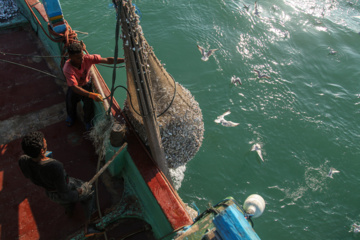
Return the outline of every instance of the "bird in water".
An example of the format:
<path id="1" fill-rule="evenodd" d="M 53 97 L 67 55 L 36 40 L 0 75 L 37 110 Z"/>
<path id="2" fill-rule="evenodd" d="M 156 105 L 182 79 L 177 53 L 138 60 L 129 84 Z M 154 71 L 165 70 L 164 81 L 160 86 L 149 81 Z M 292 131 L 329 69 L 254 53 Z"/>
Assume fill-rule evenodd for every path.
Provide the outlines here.
<path id="1" fill-rule="evenodd" d="M 353 231 L 355 233 L 359 233 L 360 231 L 360 225 L 359 225 L 355 223 L 353 224 L 352 225 L 351 231 Z"/>
<path id="2" fill-rule="evenodd" d="M 256 151 L 261 160 L 264 162 L 264 159 L 263 158 L 260 144 L 256 143 L 252 146 L 251 151 Z"/>
<path id="3" fill-rule="evenodd" d="M 241 79 L 238 77 L 237 77 L 234 75 L 233 77 L 232 75 L 231 82 L 232 83 L 236 86 L 238 85 L 236 84 L 242 85 Z"/>
<path id="4" fill-rule="evenodd" d="M 201 60 L 206 61 L 207 61 L 212 54 L 217 50 L 219 49 L 212 49 L 208 51 L 207 51 L 202 47 L 198 45 L 197 46 L 198 48 L 202 55 L 202 56 Z"/>
<path id="5" fill-rule="evenodd" d="M 338 52 L 332 49 L 330 49 L 329 54 L 330 55 L 334 55 Z"/>
<path id="6" fill-rule="evenodd" d="M 258 10 L 257 1 L 255 1 L 254 6 L 254 13 L 255 15 L 259 15 L 260 13 Z"/>
<path id="7" fill-rule="evenodd" d="M 333 178 L 333 174 L 335 173 L 339 173 L 341 171 L 336 170 L 335 168 L 331 167 L 329 173 L 328 172 L 328 177 Z"/>
<path id="8" fill-rule="evenodd" d="M 263 75 L 260 73 L 261 72 L 255 69 L 252 70 L 255 71 L 257 74 L 259 79 L 260 78 L 265 78 L 270 79 L 270 77 L 266 75 Z"/>
<path id="9" fill-rule="evenodd" d="M 242 7 L 246 9 L 246 11 L 249 11 L 249 6 L 251 5 L 245 5 L 243 2 L 244 7 Z"/>
<path id="10" fill-rule="evenodd" d="M 223 114 L 217 117 L 215 120 L 216 123 L 219 123 L 226 127 L 234 127 L 240 124 L 238 123 L 233 123 L 235 122 L 225 120 L 225 118 L 223 118 L 231 113 L 229 109 L 228 111 L 227 111 Z"/>

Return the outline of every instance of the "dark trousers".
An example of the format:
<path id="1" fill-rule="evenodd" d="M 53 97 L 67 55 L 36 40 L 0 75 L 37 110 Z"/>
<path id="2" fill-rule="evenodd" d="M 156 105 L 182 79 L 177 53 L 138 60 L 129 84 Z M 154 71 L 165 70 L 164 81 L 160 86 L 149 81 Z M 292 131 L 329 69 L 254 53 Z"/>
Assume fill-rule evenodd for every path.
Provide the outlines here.
<path id="1" fill-rule="evenodd" d="M 46 195 L 54 202 L 58 203 L 66 208 L 75 203 L 80 202 L 82 206 L 87 220 L 90 220 L 91 216 L 91 215 L 95 209 L 95 196 L 94 192 L 88 195 L 83 194 L 81 195 L 75 195 L 70 192 L 72 192 L 78 188 L 80 188 L 83 183 L 84 183 L 82 180 L 70 177 L 69 176 L 69 181 L 68 185 L 70 190 L 68 193 L 64 193 L 52 192 L 46 191 Z"/>
<path id="2" fill-rule="evenodd" d="M 94 104 L 92 99 L 86 96 L 82 96 L 77 94 L 69 87 L 67 91 L 66 98 L 66 105 L 67 115 L 74 121 L 76 120 L 77 116 L 77 104 L 80 100 L 84 102 L 83 103 L 84 119 L 85 123 L 90 123 L 91 121 L 94 117 Z M 90 92 L 92 92 L 93 91 L 91 82 L 89 82 L 89 83 L 81 87 L 84 89 Z"/>

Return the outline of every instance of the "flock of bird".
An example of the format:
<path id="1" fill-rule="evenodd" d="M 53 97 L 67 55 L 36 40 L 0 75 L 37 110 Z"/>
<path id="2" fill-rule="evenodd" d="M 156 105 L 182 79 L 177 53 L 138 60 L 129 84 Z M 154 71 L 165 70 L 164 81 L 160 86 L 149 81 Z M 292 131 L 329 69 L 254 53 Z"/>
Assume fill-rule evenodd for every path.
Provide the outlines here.
<path id="1" fill-rule="evenodd" d="M 229 127 L 234 127 L 239 125 L 239 123 L 232 122 L 225 119 L 225 116 L 229 115 L 232 112 L 229 110 L 219 116 L 215 119 L 215 123 L 221 124 L 222 126 Z M 197 45 L 197 47 L 202 55 L 201 60 L 204 61 L 208 61 L 210 56 L 213 55 L 214 52 L 218 50 L 219 49 L 211 49 L 207 50 L 205 49 L 201 46 Z M 252 146 L 251 151 L 256 151 L 259 157 L 262 161 L 264 161 L 261 150 L 261 148 L 260 144 L 256 143 Z M 239 85 L 243 85 L 242 84 L 241 78 L 234 75 L 231 79 L 231 83 L 235 85 L 235 86 Z M 268 79 L 271 78 L 267 75 L 262 74 L 259 70 L 253 69 L 253 70 L 257 75 L 258 78 L 264 78 Z M 254 14 L 257 15 L 261 12 L 258 11 L 257 2 L 255 2 L 254 7 Z M 250 6 L 246 6 L 244 3 L 244 8 L 248 11 Z"/>
<path id="2" fill-rule="evenodd" d="M 215 119 L 215 123 L 221 124 L 222 126 L 227 127 L 235 127 L 239 125 L 239 123 L 232 122 L 225 119 L 225 116 L 229 115 L 232 111 L 228 110 L 226 112 L 219 116 Z M 212 49 L 206 50 L 201 46 L 197 45 L 197 47 L 202 55 L 201 60 L 204 61 L 208 61 L 210 56 L 214 54 L 214 52 L 218 50 L 219 49 Z M 256 143 L 252 146 L 251 151 L 256 151 L 260 159 L 264 162 L 263 155 L 262 157 L 261 145 L 258 143 Z M 235 86 L 239 85 L 243 85 L 242 84 L 241 78 L 234 75 L 234 76 L 231 77 L 231 83 L 235 85 Z M 270 76 L 263 74 L 258 70 L 257 69 L 253 69 L 259 79 L 263 78 L 270 79 Z M 330 170 L 328 174 L 328 177 L 333 178 L 333 174 L 335 173 L 339 173 L 339 171 L 334 168 L 330 168 Z M 255 15 L 259 15 L 260 11 L 259 13 L 257 3 L 255 0 L 254 9 L 254 13 Z M 243 4 L 245 9 L 248 11 L 250 6 L 248 5 Z M 332 48 L 329 54 L 336 54 L 336 50 L 335 52 Z"/>

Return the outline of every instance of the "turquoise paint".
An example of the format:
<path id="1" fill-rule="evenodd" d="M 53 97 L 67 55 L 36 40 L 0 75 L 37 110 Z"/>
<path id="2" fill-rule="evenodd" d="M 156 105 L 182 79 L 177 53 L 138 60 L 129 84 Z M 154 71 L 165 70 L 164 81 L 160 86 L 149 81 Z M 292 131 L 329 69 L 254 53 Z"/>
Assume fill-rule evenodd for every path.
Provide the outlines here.
<path id="1" fill-rule="evenodd" d="M 110 165 L 109 164 L 108 170 L 112 176 L 117 176 L 121 175 L 121 172 L 125 164 L 125 154 L 129 154 L 128 153 L 125 147 L 120 153 L 113 161 Z M 113 147 L 109 142 L 109 148 L 108 146 L 107 151 L 105 157 L 106 161 L 110 160 L 113 156 L 120 148 L 121 147 Z"/>
<path id="2" fill-rule="evenodd" d="M 154 234 L 156 238 L 160 238 L 172 232 L 173 230 L 170 224 L 148 186 L 144 181 L 142 177 L 134 163 L 129 154 L 127 153 L 125 156 L 126 161 L 125 165 L 123 169 L 123 176 L 126 176 L 136 195 L 139 199 L 143 212 L 144 219 L 152 226 Z M 171 239 L 169 236 L 163 239 Z"/>

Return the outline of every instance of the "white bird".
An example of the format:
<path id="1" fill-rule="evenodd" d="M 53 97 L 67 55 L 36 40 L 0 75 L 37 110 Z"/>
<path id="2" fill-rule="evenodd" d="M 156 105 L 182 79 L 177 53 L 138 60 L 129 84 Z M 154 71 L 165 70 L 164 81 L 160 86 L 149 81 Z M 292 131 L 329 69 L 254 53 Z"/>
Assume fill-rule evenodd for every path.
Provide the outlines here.
<path id="1" fill-rule="evenodd" d="M 328 177 L 333 178 L 333 174 L 335 173 L 339 173 L 341 171 L 336 170 L 335 168 L 331 167 L 329 173 L 328 172 Z"/>
<path id="2" fill-rule="evenodd" d="M 211 49 L 208 51 L 204 51 L 206 50 L 202 47 L 198 45 L 197 46 L 198 48 L 202 55 L 202 56 L 201 60 L 206 61 L 207 61 L 212 54 L 217 50 L 219 49 Z"/>
<path id="3" fill-rule="evenodd" d="M 355 233 L 359 233 L 360 231 L 360 225 L 359 225 L 355 223 L 352 225 L 352 231 Z"/>
<path id="4" fill-rule="evenodd" d="M 255 71 L 257 74 L 259 79 L 260 78 L 265 78 L 270 79 L 270 77 L 266 75 L 263 75 L 260 73 L 261 72 L 255 69 L 252 70 Z"/>
<path id="5" fill-rule="evenodd" d="M 225 120 L 224 117 L 230 114 L 231 113 L 229 109 L 228 111 L 227 111 L 223 114 L 217 117 L 215 120 L 216 123 L 219 123 L 226 127 L 234 127 L 240 124 L 238 123 L 233 123 L 235 122 Z"/>
<path id="6" fill-rule="evenodd" d="M 263 156 L 262 155 L 261 148 L 260 144 L 257 143 L 253 145 L 251 149 L 251 151 L 256 151 L 262 161 L 264 162 Z"/>
<path id="7" fill-rule="evenodd" d="M 238 85 L 236 84 L 242 85 L 241 79 L 238 77 L 237 77 L 234 75 L 233 77 L 232 75 L 231 82 L 232 83 L 236 86 Z"/>
<path id="8" fill-rule="evenodd" d="M 338 52 L 332 49 L 329 51 L 329 55 L 334 55 Z"/>

